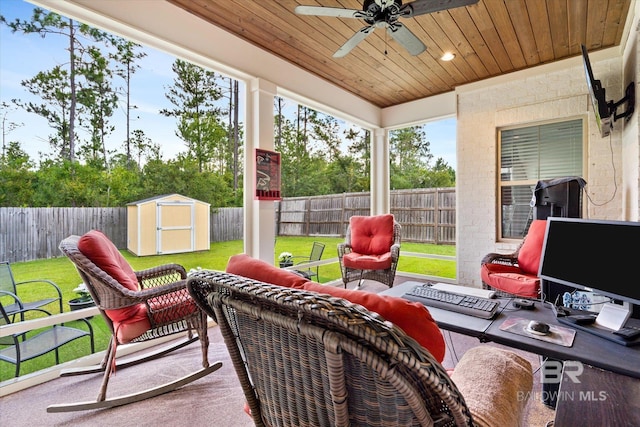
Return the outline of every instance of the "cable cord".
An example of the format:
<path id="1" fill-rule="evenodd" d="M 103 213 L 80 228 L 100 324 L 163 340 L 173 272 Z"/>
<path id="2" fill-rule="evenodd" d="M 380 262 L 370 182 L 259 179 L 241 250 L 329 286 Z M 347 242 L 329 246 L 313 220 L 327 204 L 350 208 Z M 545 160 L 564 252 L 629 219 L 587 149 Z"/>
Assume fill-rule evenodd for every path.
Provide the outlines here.
<path id="1" fill-rule="evenodd" d="M 585 187 L 585 189 L 585 194 L 590 203 L 596 206 L 603 206 L 611 202 L 615 198 L 618 188 L 616 175 L 617 177 L 616 169 L 614 161 L 614 156 L 612 144 L 612 137 L 610 132 L 609 137 L 609 144 L 611 156 L 611 161 L 613 173 L 613 177 L 614 191 L 610 199 L 600 204 L 593 201 Z M 589 185 L 588 184 L 585 186 L 586 188 Z"/>

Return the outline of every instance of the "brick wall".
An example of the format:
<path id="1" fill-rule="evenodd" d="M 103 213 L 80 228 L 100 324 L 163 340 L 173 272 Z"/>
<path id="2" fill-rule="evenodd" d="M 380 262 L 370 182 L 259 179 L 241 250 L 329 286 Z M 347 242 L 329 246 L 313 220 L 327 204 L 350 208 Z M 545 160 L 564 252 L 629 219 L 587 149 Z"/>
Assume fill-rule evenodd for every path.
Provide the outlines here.
<path id="1" fill-rule="evenodd" d="M 585 163 L 583 176 L 586 180 L 589 197 L 595 203 L 587 202 L 589 218 L 621 219 L 621 191 L 617 191 L 611 202 L 600 206 L 612 197 L 616 187 L 621 187 L 621 174 L 612 171 L 621 169 L 621 132 L 613 131 L 610 138 L 600 138 L 590 103 L 581 58 L 564 61 L 562 66 L 554 65 L 540 67 L 535 71 L 526 71 L 505 76 L 477 85 L 472 84 L 458 89 L 457 156 L 457 185 L 458 205 L 457 218 L 458 284 L 481 286 L 479 271 L 480 261 L 487 252 L 511 252 L 519 241 L 500 241 L 497 236 L 497 172 L 498 155 L 497 132 L 501 127 L 533 124 L 551 120 L 582 118 L 588 121 L 586 152 L 589 158 Z M 618 99 L 622 96 L 621 71 L 622 57 L 592 62 L 593 72 L 607 90 L 607 99 Z"/>

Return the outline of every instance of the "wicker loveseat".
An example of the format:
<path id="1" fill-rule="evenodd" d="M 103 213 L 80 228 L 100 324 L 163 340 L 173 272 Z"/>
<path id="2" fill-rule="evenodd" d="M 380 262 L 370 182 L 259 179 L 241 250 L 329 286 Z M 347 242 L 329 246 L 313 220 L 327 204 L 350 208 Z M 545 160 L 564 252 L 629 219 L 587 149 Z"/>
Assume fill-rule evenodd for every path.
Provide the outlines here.
<path id="1" fill-rule="evenodd" d="M 515 353 L 483 345 L 467 351 L 450 376 L 429 350 L 379 314 L 343 298 L 305 289 L 306 279 L 265 264 L 262 269 L 255 269 L 258 260 L 244 259 L 249 265 L 246 274 L 270 278 L 282 282 L 289 274 L 292 287 L 271 284 L 237 274 L 203 270 L 189 277 L 187 286 L 196 303 L 218 322 L 246 398 L 247 410 L 257 426 L 358 426 L 400 426 L 427 425 L 450 426 L 516 426 L 521 424 L 523 409 L 532 386 L 531 365 Z M 236 262 L 234 272 L 242 268 Z M 365 301 L 372 305 L 372 296 Z"/>

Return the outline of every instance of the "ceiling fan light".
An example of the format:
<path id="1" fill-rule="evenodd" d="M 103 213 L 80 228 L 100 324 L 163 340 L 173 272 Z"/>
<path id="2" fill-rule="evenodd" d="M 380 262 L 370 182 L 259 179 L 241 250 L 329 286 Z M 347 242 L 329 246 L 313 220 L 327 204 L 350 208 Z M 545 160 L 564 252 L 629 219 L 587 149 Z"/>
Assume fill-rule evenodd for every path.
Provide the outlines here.
<path id="1" fill-rule="evenodd" d="M 445 52 L 441 57 L 440 59 L 443 61 L 450 61 L 454 59 L 455 58 L 455 54 L 451 52 Z"/>

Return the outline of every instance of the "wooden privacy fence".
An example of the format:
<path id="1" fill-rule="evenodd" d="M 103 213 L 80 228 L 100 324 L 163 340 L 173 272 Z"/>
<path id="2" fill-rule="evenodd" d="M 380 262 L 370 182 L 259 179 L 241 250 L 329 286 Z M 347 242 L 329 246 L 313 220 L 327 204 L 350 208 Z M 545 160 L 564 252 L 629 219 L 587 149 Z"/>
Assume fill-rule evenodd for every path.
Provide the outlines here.
<path id="1" fill-rule="evenodd" d="M 62 240 L 72 234 L 81 235 L 92 229 L 99 229 L 107 235 L 119 249 L 127 249 L 127 208 L 70 208 L 57 207 L 53 208 L 0 208 L 0 261 L 18 262 L 39 259 L 47 259 L 61 256 L 58 246 Z M 243 239 L 243 208 L 221 208 L 210 213 L 210 241 L 225 241 Z"/>
<path id="2" fill-rule="evenodd" d="M 344 236 L 351 215 L 370 215 L 370 197 L 368 193 L 348 193 L 322 196 L 285 198 L 276 205 L 276 234 L 286 236 L 306 236 L 319 235 Z M 442 244 L 455 244 L 455 188 L 430 188 L 428 189 L 392 190 L 390 200 L 391 212 L 402 226 L 402 241 Z"/>
<path id="3" fill-rule="evenodd" d="M 52 258 L 61 256 L 58 246 L 61 240 L 72 234 L 81 235 L 92 229 L 99 229 L 109 236 L 119 249 L 127 249 L 127 211 L 126 207 L 114 208 L 56 208 L 0 208 L 0 261 L 17 262 Z M 351 215 L 369 215 L 369 193 L 347 193 L 338 195 L 286 198 L 276 204 L 276 234 L 285 236 L 344 236 Z M 455 244 L 455 188 L 436 189 L 395 190 L 391 192 L 391 211 L 403 226 L 402 241 L 442 244 Z M 243 208 L 218 208 L 210 213 L 210 242 L 243 239 Z"/>
<path id="4" fill-rule="evenodd" d="M 80 235 L 94 228 L 104 231 L 114 242 L 120 248 L 126 248 L 127 218 L 126 208 L 71 208 L 55 207 L 53 208 L 0 208 L 0 261 L 16 262 L 57 257 L 62 255 L 58 247 L 59 243 L 65 238 L 72 234 Z"/>

